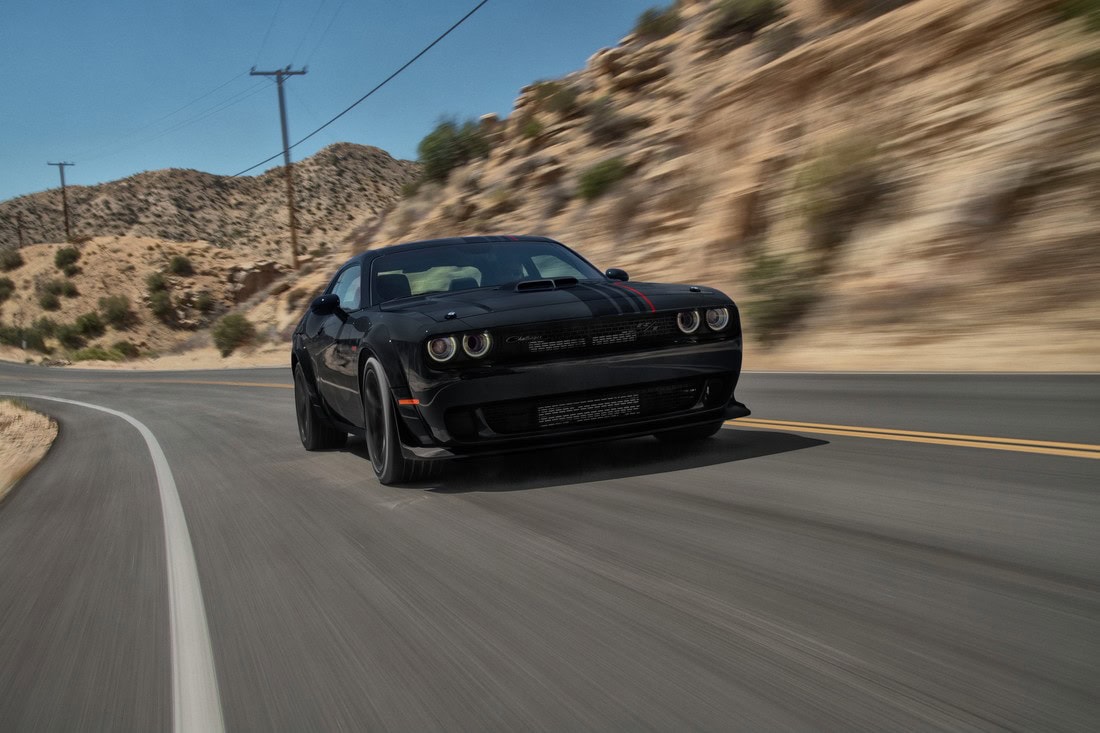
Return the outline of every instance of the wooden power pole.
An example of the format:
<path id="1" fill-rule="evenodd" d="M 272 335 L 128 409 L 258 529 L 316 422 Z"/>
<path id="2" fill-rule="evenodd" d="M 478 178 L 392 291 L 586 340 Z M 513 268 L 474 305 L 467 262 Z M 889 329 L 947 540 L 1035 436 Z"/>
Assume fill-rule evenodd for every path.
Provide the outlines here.
<path id="1" fill-rule="evenodd" d="M 283 147 L 284 166 L 286 182 L 290 233 L 292 266 L 294 270 L 299 270 L 298 253 L 297 226 L 295 207 L 295 200 L 293 179 L 290 159 L 287 122 L 283 84 L 285 78 L 296 75 L 303 75 L 307 73 L 307 69 L 293 70 L 288 66 L 283 69 L 272 71 L 257 71 L 254 66 L 249 74 L 263 76 L 275 76 L 277 84 Z"/>
<path id="2" fill-rule="evenodd" d="M 67 243 L 72 241 L 70 225 L 69 212 L 67 201 L 64 167 L 68 166 L 72 166 L 76 164 L 69 162 L 49 163 L 48 161 L 47 165 L 57 166 L 59 169 L 61 186 L 64 222 L 66 239 Z"/>

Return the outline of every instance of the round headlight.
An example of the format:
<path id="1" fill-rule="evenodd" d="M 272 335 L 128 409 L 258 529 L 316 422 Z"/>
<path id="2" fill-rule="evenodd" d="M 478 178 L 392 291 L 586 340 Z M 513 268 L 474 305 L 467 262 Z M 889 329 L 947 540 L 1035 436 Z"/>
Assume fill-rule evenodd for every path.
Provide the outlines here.
<path id="1" fill-rule="evenodd" d="M 462 342 L 464 352 L 469 356 L 473 358 L 480 358 L 485 356 L 489 351 L 492 345 L 492 339 L 488 332 L 473 334 L 468 334 L 463 337 Z"/>
<path id="2" fill-rule="evenodd" d="M 700 325 L 701 319 L 697 311 L 683 311 L 677 314 L 677 324 L 679 328 L 683 333 L 688 334 L 694 333 Z"/>
<path id="3" fill-rule="evenodd" d="M 451 359 L 455 354 L 457 350 L 456 339 L 452 336 L 447 336 L 443 337 L 437 337 L 428 341 L 427 348 L 429 356 L 436 362 L 445 362 Z"/>
<path id="4" fill-rule="evenodd" d="M 705 313 L 706 325 L 713 331 L 722 331 L 729 323 L 730 317 L 728 309 L 724 308 L 715 308 L 707 309 Z"/>

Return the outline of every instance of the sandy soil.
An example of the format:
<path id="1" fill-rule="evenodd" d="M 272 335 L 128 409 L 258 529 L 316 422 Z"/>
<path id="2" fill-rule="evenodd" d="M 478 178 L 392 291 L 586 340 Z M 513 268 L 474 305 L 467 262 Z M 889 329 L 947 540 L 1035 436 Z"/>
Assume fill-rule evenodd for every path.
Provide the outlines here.
<path id="1" fill-rule="evenodd" d="M 29 410 L 22 406 L 11 401 L 0 401 L 0 499 L 1 501 L 20 479 L 24 476 L 43 458 L 57 436 L 58 430 L 57 424 L 50 418 Z"/>

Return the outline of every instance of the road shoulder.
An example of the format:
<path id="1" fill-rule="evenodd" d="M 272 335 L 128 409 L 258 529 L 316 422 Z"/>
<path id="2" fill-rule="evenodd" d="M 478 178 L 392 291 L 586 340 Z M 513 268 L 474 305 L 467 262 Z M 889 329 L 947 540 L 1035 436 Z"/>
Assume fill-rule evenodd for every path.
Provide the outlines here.
<path id="1" fill-rule="evenodd" d="M 0 501 L 4 498 L 20 479 L 36 466 L 50 448 L 58 433 L 57 423 L 47 416 L 34 412 L 18 401 L 0 400 Z"/>

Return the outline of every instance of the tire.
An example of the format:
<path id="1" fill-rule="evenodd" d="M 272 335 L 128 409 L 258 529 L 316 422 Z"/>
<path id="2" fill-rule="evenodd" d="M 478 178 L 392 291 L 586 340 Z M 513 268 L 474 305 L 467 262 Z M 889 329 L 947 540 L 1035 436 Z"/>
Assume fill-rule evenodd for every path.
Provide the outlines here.
<path id="1" fill-rule="evenodd" d="M 297 364 L 294 371 L 294 387 L 295 407 L 299 436 L 303 445 L 307 451 L 313 451 L 340 448 L 346 443 L 347 433 L 336 428 L 319 412 L 310 399 L 306 378 L 302 366 Z"/>
<path id="2" fill-rule="evenodd" d="M 654 437 L 663 442 L 670 443 L 677 443 L 701 441 L 715 435 L 722 427 L 725 421 L 717 421 L 717 422 L 666 431 L 654 434 Z"/>
<path id="3" fill-rule="evenodd" d="M 371 463 L 376 476 L 383 485 L 400 484 L 427 479 L 434 474 L 438 462 L 406 458 L 401 449 L 396 413 L 385 371 L 376 358 L 370 357 L 364 365 L 362 379 L 362 393 L 366 442 Z"/>

